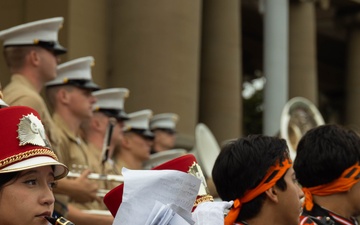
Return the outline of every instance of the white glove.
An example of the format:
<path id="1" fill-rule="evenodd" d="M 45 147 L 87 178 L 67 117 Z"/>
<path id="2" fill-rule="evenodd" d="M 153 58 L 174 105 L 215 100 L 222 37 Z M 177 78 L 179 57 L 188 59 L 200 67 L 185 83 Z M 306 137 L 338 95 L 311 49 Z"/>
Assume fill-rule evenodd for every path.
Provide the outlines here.
<path id="1" fill-rule="evenodd" d="M 195 221 L 195 225 L 223 225 L 224 223 L 224 214 L 225 210 L 230 208 L 233 204 L 233 201 L 228 202 L 224 201 L 220 202 L 205 202 L 198 205 L 192 214 L 192 219 Z"/>

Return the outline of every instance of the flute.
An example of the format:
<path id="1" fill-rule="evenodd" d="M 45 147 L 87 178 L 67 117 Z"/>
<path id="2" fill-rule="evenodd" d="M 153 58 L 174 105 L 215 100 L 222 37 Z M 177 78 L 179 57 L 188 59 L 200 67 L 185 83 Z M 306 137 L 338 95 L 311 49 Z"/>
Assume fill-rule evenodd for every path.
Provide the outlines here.
<path id="1" fill-rule="evenodd" d="M 55 218 L 46 216 L 45 218 L 53 225 L 75 225 L 75 224 L 63 217 Z"/>

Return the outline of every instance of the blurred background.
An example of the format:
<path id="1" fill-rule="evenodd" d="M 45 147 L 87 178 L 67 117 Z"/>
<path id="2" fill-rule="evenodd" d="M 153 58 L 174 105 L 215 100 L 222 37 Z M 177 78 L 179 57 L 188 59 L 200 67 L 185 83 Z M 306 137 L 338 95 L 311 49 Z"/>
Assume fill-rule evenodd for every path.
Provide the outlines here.
<path id="1" fill-rule="evenodd" d="M 360 124 L 360 1 L 354 0 L 0 0 L 0 30 L 27 22 L 53 17 L 64 17 L 65 21 L 59 35 L 60 42 L 69 52 L 62 57 L 62 62 L 85 56 L 92 56 L 96 59 L 93 71 L 94 80 L 103 88 L 116 87 L 127 87 L 131 93 L 125 104 L 125 110 L 129 113 L 144 109 L 151 109 L 155 113 L 173 112 L 179 114 L 177 147 L 191 148 L 194 143 L 194 129 L 197 123 L 204 123 L 210 128 L 219 143 L 251 133 L 261 133 L 273 135 L 279 133 L 282 108 L 289 99 L 298 96 L 305 97 L 316 105 L 327 123 L 339 123 L 356 129 Z M 3 87 L 10 81 L 10 74 L 1 54 L 0 59 L 0 80 Z"/>

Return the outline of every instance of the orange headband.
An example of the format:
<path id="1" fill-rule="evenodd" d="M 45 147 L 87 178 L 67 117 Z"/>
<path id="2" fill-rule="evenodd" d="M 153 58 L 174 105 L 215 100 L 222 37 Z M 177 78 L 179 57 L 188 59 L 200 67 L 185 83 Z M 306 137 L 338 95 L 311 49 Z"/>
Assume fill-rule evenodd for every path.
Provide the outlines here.
<path id="1" fill-rule="evenodd" d="M 312 195 L 316 195 L 323 196 L 330 195 L 336 193 L 344 192 L 348 191 L 351 187 L 359 181 L 360 175 L 360 166 L 357 162 L 356 164 L 347 169 L 342 173 L 340 177 L 328 184 L 321 185 L 309 188 L 305 188 L 305 187 L 302 188 L 305 196 L 304 207 L 305 205 L 306 210 L 310 211 L 313 207 L 314 204 L 313 201 Z"/>
<path id="2" fill-rule="evenodd" d="M 264 178 L 257 187 L 251 190 L 246 191 L 246 192 L 242 198 L 239 198 L 234 201 L 234 205 L 233 206 L 226 217 L 225 218 L 224 224 L 227 225 L 233 225 L 240 212 L 240 211 L 242 204 L 248 202 L 252 200 L 270 188 L 275 185 L 275 184 L 286 172 L 291 166 L 292 163 L 290 159 L 287 159 L 282 162 L 281 166 L 279 162 L 275 165 L 270 167 L 265 177 Z"/>

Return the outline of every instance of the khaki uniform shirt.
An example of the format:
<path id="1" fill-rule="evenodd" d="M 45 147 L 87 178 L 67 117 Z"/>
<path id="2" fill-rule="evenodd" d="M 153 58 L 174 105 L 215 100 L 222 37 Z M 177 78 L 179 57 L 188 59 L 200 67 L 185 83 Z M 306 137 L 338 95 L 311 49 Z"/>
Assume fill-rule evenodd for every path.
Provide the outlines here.
<path id="1" fill-rule="evenodd" d="M 63 119 L 56 113 L 52 116 L 55 123 L 59 128 L 62 132 L 63 156 L 64 162 L 68 167 L 71 172 L 77 173 L 81 173 L 84 169 L 90 169 L 91 171 L 95 171 L 91 168 L 94 167 L 95 163 L 92 156 L 89 151 L 87 144 L 83 141 L 81 137 L 76 136 L 68 127 Z M 70 202 L 75 206 L 80 209 L 93 210 L 99 210 L 103 209 L 102 203 L 95 202 L 82 203 L 78 203 L 70 199 Z"/>
<path id="2" fill-rule="evenodd" d="M 102 149 L 98 149 L 97 147 L 90 143 L 88 143 L 88 154 L 90 165 L 90 170 L 95 173 L 102 174 L 107 174 L 106 170 L 107 166 L 106 165 L 108 164 L 104 164 L 104 167 L 102 166 L 101 161 L 101 153 Z M 109 181 L 99 180 L 98 179 L 97 183 L 99 186 L 99 190 L 103 190 L 104 192 L 102 193 L 105 193 L 110 190 L 112 190 L 107 188 L 107 182 Z M 108 210 L 106 206 L 102 201 L 100 205 L 100 206 L 102 210 Z"/>
<path id="3" fill-rule="evenodd" d="M 36 110 L 39 114 L 41 118 L 40 118 L 44 126 L 51 143 L 51 144 L 56 146 L 59 145 L 58 130 L 51 117 L 48 109 L 46 104 L 44 100 L 34 87 L 28 80 L 28 79 L 23 76 L 19 74 L 12 75 L 10 83 L 5 87 L 3 91 L 4 97 L 4 101 L 8 104 L 12 106 L 27 106 L 32 108 Z"/>
<path id="4" fill-rule="evenodd" d="M 106 174 L 117 175 L 122 175 L 121 171 L 124 166 L 124 163 L 119 161 L 109 161 L 105 163 L 105 172 Z M 111 190 L 121 184 L 120 182 L 114 181 L 107 181 L 106 186 L 107 189 L 110 190 Z"/>

